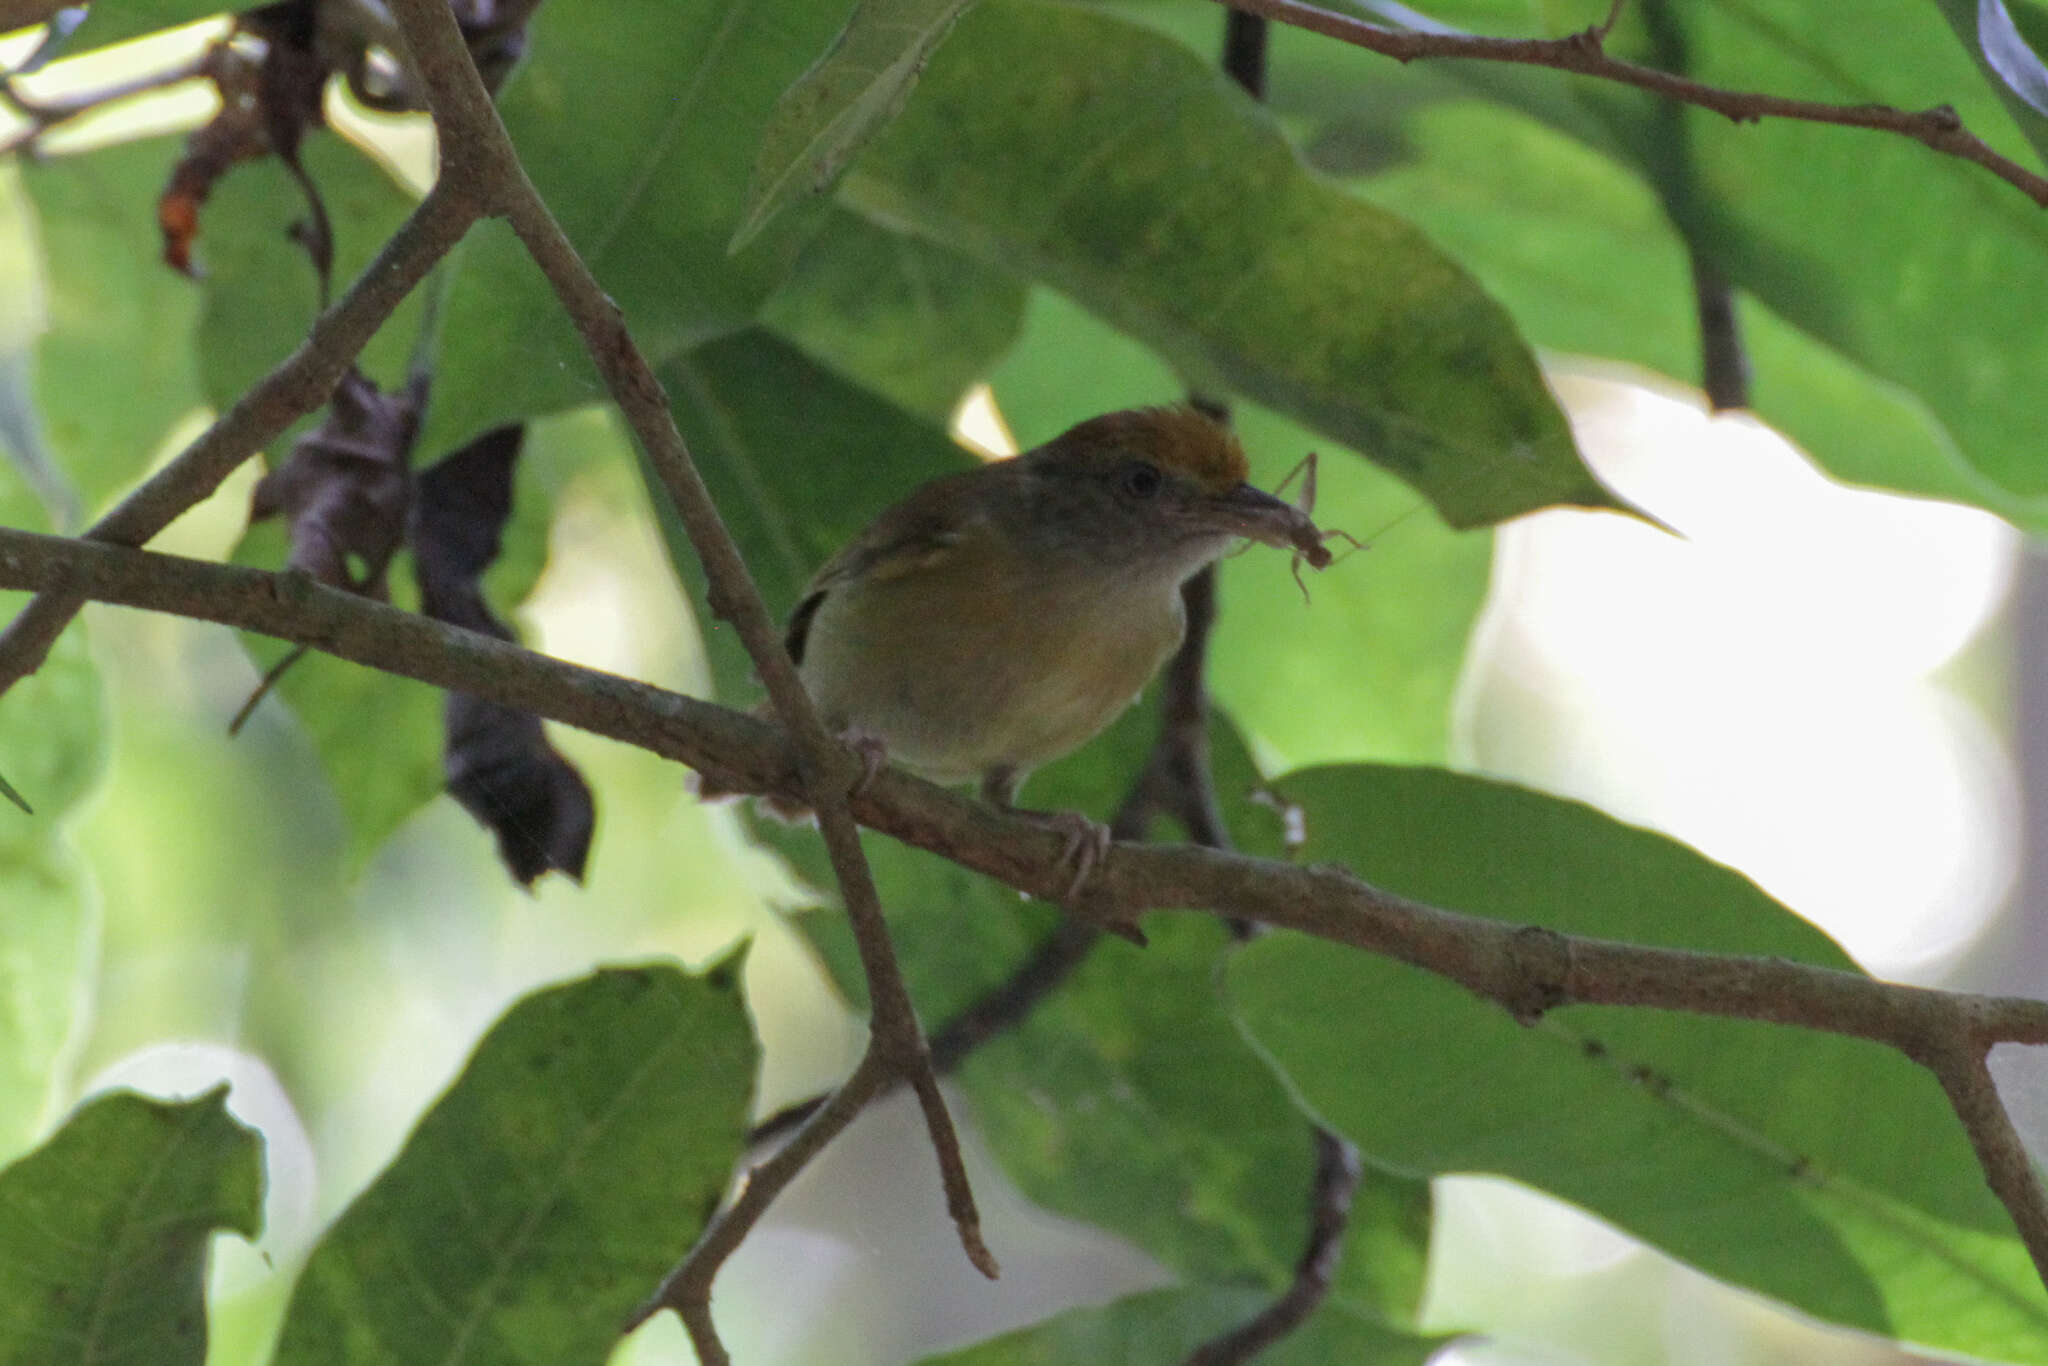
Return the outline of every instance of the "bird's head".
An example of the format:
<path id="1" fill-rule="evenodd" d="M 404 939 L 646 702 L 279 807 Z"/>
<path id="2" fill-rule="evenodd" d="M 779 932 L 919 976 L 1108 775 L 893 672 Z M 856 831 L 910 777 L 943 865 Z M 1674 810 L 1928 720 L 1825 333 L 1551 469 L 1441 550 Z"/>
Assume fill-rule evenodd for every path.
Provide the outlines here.
<path id="1" fill-rule="evenodd" d="M 1233 539 L 1246 538 L 1301 553 L 1317 568 L 1329 560 L 1320 532 L 1305 512 L 1249 484 L 1246 456 L 1234 434 L 1191 407 L 1159 407 L 1118 411 L 1090 419 L 1016 459 L 1017 473 L 1028 481 L 1036 527 L 1052 548 L 1084 551 L 1109 564 L 1151 564 L 1189 572 L 1221 554 Z"/>

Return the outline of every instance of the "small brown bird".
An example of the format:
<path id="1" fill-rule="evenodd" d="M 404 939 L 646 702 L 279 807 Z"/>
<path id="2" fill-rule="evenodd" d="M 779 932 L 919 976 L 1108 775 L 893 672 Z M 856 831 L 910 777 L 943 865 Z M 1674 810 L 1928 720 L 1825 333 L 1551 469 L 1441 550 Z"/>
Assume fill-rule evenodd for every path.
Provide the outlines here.
<path id="1" fill-rule="evenodd" d="M 931 481 L 880 515 L 817 573 L 789 621 L 786 644 L 824 721 L 865 753 L 873 772 L 885 756 L 920 776 L 948 785 L 977 779 L 984 799 L 1008 811 L 1026 774 L 1087 742 L 1134 701 L 1184 635 L 1181 584 L 1243 537 L 1295 551 L 1319 569 L 1331 558 L 1308 514 L 1248 484 L 1246 459 L 1234 435 L 1191 408 L 1148 408 L 1101 415 L 1018 457 Z M 1067 834 L 1076 891 L 1108 843 L 1108 829 L 1073 812 L 1031 814 Z"/>

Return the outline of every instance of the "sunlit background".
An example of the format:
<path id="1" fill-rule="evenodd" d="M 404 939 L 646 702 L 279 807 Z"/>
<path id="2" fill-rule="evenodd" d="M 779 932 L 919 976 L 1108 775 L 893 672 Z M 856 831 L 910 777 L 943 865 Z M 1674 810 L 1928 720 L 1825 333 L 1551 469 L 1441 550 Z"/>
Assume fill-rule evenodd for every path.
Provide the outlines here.
<path id="1" fill-rule="evenodd" d="M 1982 512 L 1841 488 L 1756 422 L 1554 358 L 1551 375 L 1595 469 L 1671 531 L 1608 514 L 1545 512 L 1500 530 L 1490 602 L 1469 657 L 1456 726 L 1460 761 L 1666 831 L 1740 870 L 1831 933 L 1872 972 L 1905 981 L 2025 990 L 2042 977 L 2041 938 L 2013 903 L 2025 855 L 2010 679 L 2026 633 L 2008 612 L 2024 556 L 2012 529 Z M 670 766 L 574 732 L 557 739 L 603 795 L 602 824 L 586 887 L 549 880 L 531 897 L 507 886 L 486 837 L 447 801 L 427 809 L 350 881 L 339 818 L 307 745 L 273 707 L 232 745 L 220 733 L 255 673 L 224 631 L 98 609 L 89 617 L 117 728 L 112 770 L 75 835 L 98 872 L 103 923 L 96 1018 L 76 1057 L 77 1096 L 111 1084 L 186 1095 L 231 1078 L 235 1110 L 265 1133 L 271 1187 L 263 1242 L 217 1241 L 214 1363 L 261 1360 L 297 1261 L 318 1231 L 389 1157 L 489 1023 L 519 994 L 606 961 L 670 955 L 702 965 L 751 936 L 747 978 L 767 1050 L 761 1109 L 815 1092 L 851 1064 L 861 1030 L 773 908 L 793 895 L 779 871 L 747 846 L 730 811 L 698 806 Z M 1166 1279 L 1128 1246 L 1030 1209 L 984 1158 L 973 1172 L 1006 1276 L 993 1287 L 966 1268 L 952 1241 L 914 1115 L 884 1103 L 796 1184 L 720 1279 L 719 1316 L 739 1361 L 854 1366 L 893 1362 Z M 1456 1363 L 1861 1362 L 1899 1359 L 1890 1346 L 1808 1322 L 1688 1271 L 1558 1203 L 1497 1180 L 1440 1181 L 1429 1323 L 1484 1334 L 1442 1354 Z M 579 662 L 691 691 L 704 683 L 693 628 L 628 467 L 586 468 L 564 487 L 548 571 L 521 624 L 531 644 Z M 175 552 L 219 556 L 237 537 L 252 477 L 246 472 L 161 540 Z M 205 118 L 207 97 L 184 90 L 138 111 L 65 130 L 51 148 Z M 688 1361 L 678 1325 L 665 1317 L 621 1348 L 620 1361 Z M 2048 1130 L 2048 1087 L 2000 1057 L 2021 1117 Z M 998 395 L 968 409 L 967 432 L 987 450 L 1004 444 Z M 417 129 L 381 133 L 394 160 L 421 178 L 426 153 Z M 543 424 L 539 445 L 603 418 L 585 413 Z M 1328 572 L 1371 578 L 1370 549 Z"/>

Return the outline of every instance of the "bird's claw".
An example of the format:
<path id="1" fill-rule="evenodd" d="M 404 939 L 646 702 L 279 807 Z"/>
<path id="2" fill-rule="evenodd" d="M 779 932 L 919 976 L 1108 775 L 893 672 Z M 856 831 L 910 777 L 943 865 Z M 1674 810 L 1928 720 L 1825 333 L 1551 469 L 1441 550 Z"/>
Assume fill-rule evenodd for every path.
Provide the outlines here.
<path id="1" fill-rule="evenodd" d="M 858 798 L 870 787 L 888 761 L 888 745 L 880 735 L 855 727 L 850 727 L 839 734 L 840 741 L 848 747 L 861 762 L 861 772 L 846 792 L 849 799 Z"/>
<path id="2" fill-rule="evenodd" d="M 1061 898 L 1063 905 L 1078 901 L 1082 888 L 1108 851 L 1112 842 L 1112 834 L 1108 826 L 1075 811 L 1029 811 L 1012 808 L 1012 812 L 1061 835 L 1065 841 L 1059 862 L 1062 868 L 1072 866 L 1072 875 Z"/>

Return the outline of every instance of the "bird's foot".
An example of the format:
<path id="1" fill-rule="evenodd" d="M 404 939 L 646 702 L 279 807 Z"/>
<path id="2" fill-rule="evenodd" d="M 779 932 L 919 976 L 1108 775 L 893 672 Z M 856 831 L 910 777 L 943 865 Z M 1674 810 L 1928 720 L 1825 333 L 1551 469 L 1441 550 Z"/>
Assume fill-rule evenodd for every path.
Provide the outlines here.
<path id="1" fill-rule="evenodd" d="M 860 797 L 874 781 L 888 761 L 888 748 L 886 740 L 879 735 L 854 726 L 839 732 L 838 737 L 855 755 L 861 761 L 861 772 L 849 788 L 847 794 L 850 799 Z"/>
<path id="2" fill-rule="evenodd" d="M 848 799 L 861 797 L 888 762 L 888 747 L 883 737 L 856 727 L 850 727 L 838 733 L 837 738 L 851 750 L 860 762 L 860 771 L 847 790 Z M 746 789 L 730 780 L 711 773 L 697 772 L 685 779 L 689 789 L 703 801 L 714 802 L 744 795 Z M 815 815 L 807 801 L 762 793 L 757 804 L 779 820 L 791 824 L 808 824 Z"/>
<path id="3" fill-rule="evenodd" d="M 1065 841 L 1060 860 L 1061 868 L 1071 867 L 1073 873 L 1060 900 L 1067 905 L 1077 901 L 1084 886 L 1112 844 L 1112 834 L 1108 826 L 1073 810 L 1041 811 L 1009 807 L 1007 811 L 1062 835 Z"/>
<path id="4" fill-rule="evenodd" d="M 887 764 L 888 748 L 883 737 L 856 727 L 850 727 L 837 733 L 838 740 L 852 751 L 860 763 L 860 770 L 846 791 L 849 800 L 858 798 L 864 793 Z M 815 813 L 807 801 L 764 795 L 760 804 L 777 818 L 792 824 L 808 823 L 814 819 Z"/>

